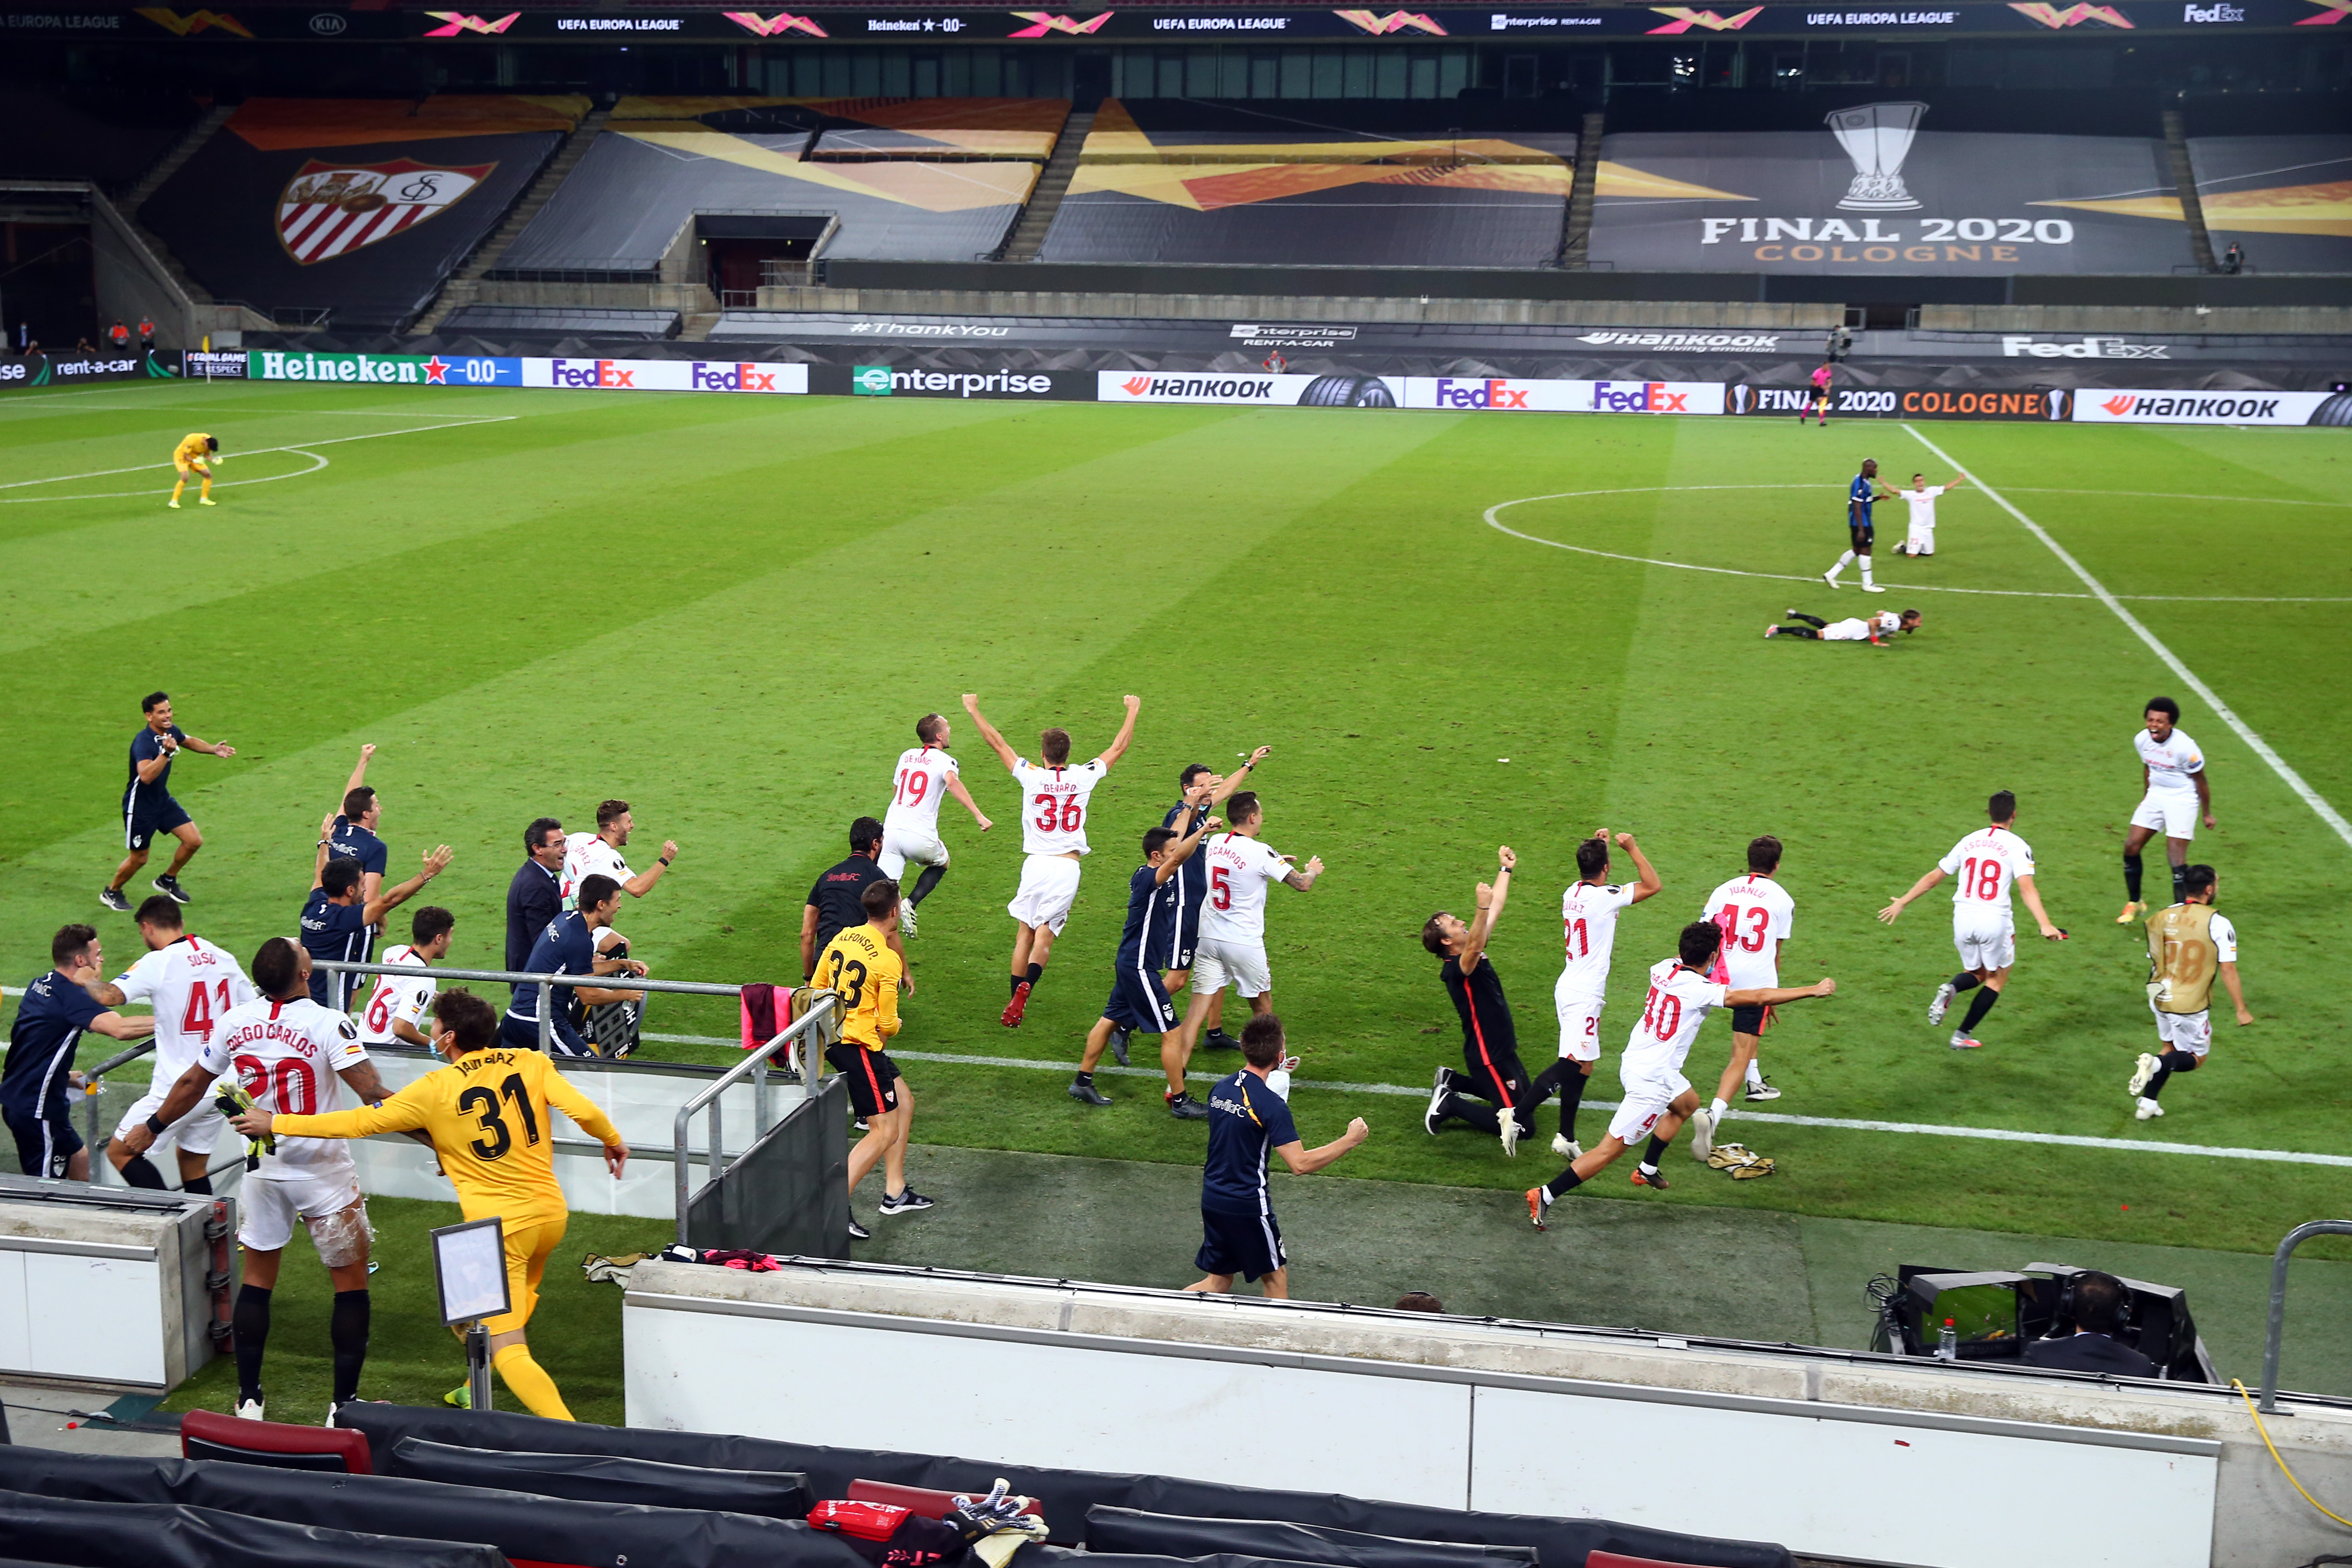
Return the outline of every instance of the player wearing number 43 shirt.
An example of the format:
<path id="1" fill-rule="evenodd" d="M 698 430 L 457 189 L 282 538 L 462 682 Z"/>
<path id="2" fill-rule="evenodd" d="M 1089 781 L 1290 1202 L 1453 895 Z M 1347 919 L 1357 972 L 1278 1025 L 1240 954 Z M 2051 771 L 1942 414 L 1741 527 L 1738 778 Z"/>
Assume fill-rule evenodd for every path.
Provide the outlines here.
<path id="1" fill-rule="evenodd" d="M 1524 1194 L 1529 1218 L 1538 1230 L 1545 1229 L 1551 1204 L 1597 1174 L 1645 1136 L 1649 1142 L 1632 1183 L 1661 1190 L 1669 1184 L 1659 1167 L 1667 1146 L 1686 1120 L 1693 1121 L 1693 1153 L 1704 1162 L 1711 1151 L 1711 1131 L 1699 1110 L 1697 1096 L 1681 1070 L 1706 1016 L 1715 1008 L 1759 1009 L 1835 993 L 1835 982 L 1827 978 L 1803 988 L 1732 986 L 1712 976 L 1725 933 L 1714 921 L 1702 920 L 1682 928 L 1677 957 L 1654 965 L 1642 1015 L 1633 1030 L 1619 1069 L 1624 1095 L 1604 1141 L 1550 1182 Z"/>
<path id="2" fill-rule="evenodd" d="M 895 768 L 891 802 L 885 815 L 878 864 L 883 876 L 902 884 L 906 865 L 911 860 L 924 868 L 913 886 L 901 896 L 899 929 L 908 937 L 917 933 L 917 905 L 935 889 L 949 869 L 950 855 L 939 835 L 939 815 L 943 797 L 951 794 L 972 815 L 982 833 L 990 830 L 992 821 L 977 807 L 961 781 L 958 763 L 949 751 L 952 729 L 944 716 L 931 712 L 915 725 L 919 746 L 902 752 Z"/>
<path id="3" fill-rule="evenodd" d="M 1616 835 L 1616 844 L 1629 852 L 1639 875 L 1639 883 L 1612 885 L 1608 881 L 1610 836 L 1604 828 L 1579 845 L 1575 855 L 1580 878 L 1564 892 L 1562 903 L 1564 967 L 1554 991 L 1559 1028 L 1559 1131 L 1552 1143 L 1554 1152 L 1571 1161 L 1584 1152 L 1575 1138 L 1574 1124 L 1580 1100 L 1601 1052 L 1600 1028 L 1618 917 L 1624 910 L 1658 893 L 1663 885 L 1630 832 Z"/>
<path id="4" fill-rule="evenodd" d="M 2151 974 L 2147 989 L 2163 1053 L 2140 1055 L 2126 1090 L 2136 1098 L 2136 1117 L 2144 1121 L 2165 1114 L 2158 1100 L 2170 1075 L 2200 1068 L 2212 1043 L 2209 1005 L 2212 983 L 2218 976 L 2230 994 L 2239 1026 L 2252 1025 L 2254 1017 L 2246 1007 L 2237 967 L 2238 942 L 2232 923 L 2214 910 L 2219 884 L 2213 868 L 2200 865 L 2187 868 L 2185 900 L 2158 912 L 2147 922 Z"/>
<path id="5" fill-rule="evenodd" d="M 225 1119 L 209 1101 L 202 1102 L 173 1124 L 157 1118 L 170 1088 L 194 1062 L 222 1017 L 255 999 L 257 993 L 236 960 L 217 946 L 185 932 L 178 904 L 160 894 L 144 901 L 136 915 L 140 933 L 149 951 L 110 985 L 99 987 L 94 994 L 108 1007 L 145 1001 L 154 1011 L 156 1048 L 149 1091 L 126 1110 L 106 1149 L 107 1157 L 129 1186 L 161 1190 L 167 1184 L 155 1166 L 126 1141 L 132 1128 L 145 1127 L 148 1142 L 168 1135 L 174 1145 L 183 1191 L 201 1194 L 212 1192 L 206 1170 Z"/>
<path id="6" fill-rule="evenodd" d="M 1019 889 L 1007 911 L 1017 923 L 1010 966 L 1010 999 L 999 1020 L 1005 1027 L 1017 1027 L 1055 942 L 1066 921 L 1080 881 L 1080 859 L 1090 851 L 1086 834 L 1087 813 L 1092 792 L 1130 745 L 1140 703 L 1138 696 L 1125 696 L 1125 718 L 1112 743 L 1093 760 L 1078 767 L 1070 767 L 1071 740 L 1066 729 L 1050 728 L 1040 732 L 1041 766 L 1017 755 L 999 731 L 982 715 L 977 694 L 966 693 L 961 700 L 986 741 L 1021 788 L 1025 861 Z"/>
<path id="7" fill-rule="evenodd" d="M 1747 849 L 1748 873 L 1717 886 L 1699 912 L 1723 931 L 1724 938 L 1712 979 L 1738 988 L 1777 987 L 1779 953 L 1792 931 L 1793 899 L 1775 879 L 1784 851 L 1780 840 L 1769 835 L 1753 839 Z M 1727 1110 L 1729 1100 L 1746 1078 L 1746 1098 L 1756 1102 L 1779 1099 L 1781 1093 L 1764 1079 L 1758 1058 L 1761 1036 L 1772 1019 L 1768 1006 L 1735 1005 L 1732 1010 L 1733 1051 L 1705 1116 L 1707 1137 Z M 1694 1143 L 1702 1159 L 1707 1152 Z"/>
<path id="8" fill-rule="evenodd" d="M 351 1152 L 339 1141 L 291 1134 L 266 1142 L 240 1189 L 238 1240 L 243 1250 L 242 1283 L 233 1317 L 241 1418 L 265 1418 L 260 1373 L 281 1257 L 298 1222 L 305 1226 L 336 1290 L 331 1322 L 333 1408 L 356 1395 L 369 1332 L 368 1254 L 372 1233 Z M 173 1125 L 228 1073 L 253 1107 L 285 1114 L 340 1109 L 346 1087 L 363 1102 L 381 1103 L 388 1091 L 362 1047 L 352 1019 L 310 998 L 310 954 L 285 938 L 272 938 L 257 952 L 251 975 L 262 995 L 219 1016 L 195 1060 L 173 1083 L 156 1120 Z M 152 1121 L 130 1129 L 124 1142 L 141 1154 L 152 1142 Z"/>
<path id="9" fill-rule="evenodd" d="M 2016 797 L 2005 789 L 1989 797 L 1989 827 L 1969 835 L 1909 889 L 1879 912 L 1879 920 L 1892 925 L 1906 905 L 1950 876 L 1958 880 L 1954 896 L 1954 941 L 1963 968 L 1938 987 L 1927 1013 L 1930 1026 L 1939 1026 L 1956 994 L 1976 989 L 1966 1017 L 1948 1041 L 1954 1050 L 1980 1048 L 1973 1032 L 2000 996 L 2015 958 L 2011 889 L 2013 884 L 2033 915 L 2045 940 L 2064 940 L 2067 933 L 2049 921 L 2033 880 L 2034 862 L 2030 847 L 2014 833 Z"/>
<path id="10" fill-rule="evenodd" d="M 400 1131 L 433 1145 L 468 1222 L 495 1216 L 501 1220 L 510 1310 L 485 1321 L 493 1366 L 531 1414 L 559 1419 L 572 1418 L 555 1385 L 531 1358 L 524 1335 L 546 1263 L 566 1232 L 569 1208 L 552 1169 L 558 1109 L 603 1146 L 607 1168 L 616 1179 L 623 1173 L 630 1151 L 607 1116 L 537 1051 L 500 1047 L 496 1010 L 464 989 L 455 989 L 435 998 L 433 1048 L 451 1063 L 415 1080 L 391 1098 L 367 1108 L 310 1115 L 259 1104 L 235 1120 L 247 1135 L 276 1136 L 280 1143 L 344 1149 L 341 1141 Z"/>

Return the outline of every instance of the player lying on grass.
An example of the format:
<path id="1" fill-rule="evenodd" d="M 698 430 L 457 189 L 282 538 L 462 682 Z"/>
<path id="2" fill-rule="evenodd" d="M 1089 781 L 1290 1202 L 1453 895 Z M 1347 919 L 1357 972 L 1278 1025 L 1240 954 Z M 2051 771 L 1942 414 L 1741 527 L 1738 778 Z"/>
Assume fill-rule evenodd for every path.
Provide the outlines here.
<path id="1" fill-rule="evenodd" d="M 602 1145 L 608 1170 L 618 1179 L 631 1151 L 605 1113 L 556 1070 L 546 1055 L 498 1045 L 499 1019 L 492 1006 L 462 988 L 435 998 L 433 1048 L 451 1065 L 424 1075 L 379 1105 L 320 1115 L 285 1114 L 256 1105 L 233 1120 L 246 1136 L 326 1140 L 363 1138 L 383 1131 L 428 1132 L 467 1222 L 496 1215 L 502 1220 L 510 1310 L 485 1321 L 493 1367 L 531 1414 L 563 1420 L 572 1419 L 556 1386 L 530 1355 L 525 1336 L 547 1260 L 568 1229 L 568 1208 L 552 1167 L 556 1131 L 550 1107 L 561 1110 Z M 446 1397 L 462 1404 L 463 1387 Z"/>
<path id="2" fill-rule="evenodd" d="M 221 461 L 217 438 L 207 434 L 192 433 L 184 437 L 175 448 L 173 460 L 178 475 L 168 506 L 177 510 L 188 478 L 193 474 L 200 478 L 199 505 L 209 507 L 215 505 L 210 495 L 213 485 L 212 468 Z"/>
<path id="3" fill-rule="evenodd" d="M 1141 837 L 1145 864 L 1131 874 L 1129 903 L 1116 958 L 1110 995 L 1086 1041 L 1080 1067 L 1066 1092 L 1074 1099 L 1097 1107 L 1113 1102 L 1095 1086 L 1093 1074 L 1105 1049 L 1118 1040 L 1121 1064 L 1126 1065 L 1124 1038 L 1135 1032 L 1161 1036 L 1163 1058 L 1179 1055 L 1170 1075 L 1180 1089 L 1183 1079 L 1176 1012 L 1160 973 L 1179 938 L 1179 878 L 1206 833 L 1219 825 L 1204 804 L 1214 784 L 1204 780 L 1188 787 L 1176 827 L 1151 827 Z"/>
<path id="4" fill-rule="evenodd" d="M 1648 1145 L 1632 1179 L 1634 1185 L 1663 1189 L 1669 1184 L 1658 1166 L 1675 1133 L 1701 1109 L 1696 1093 L 1680 1070 L 1707 1014 L 1717 1007 L 1769 1007 L 1835 993 L 1835 982 L 1826 977 L 1811 986 L 1734 989 L 1706 978 L 1717 957 L 1724 933 L 1711 920 L 1688 923 L 1680 932 L 1678 957 L 1654 964 L 1643 1014 L 1632 1032 L 1619 1070 L 1624 1095 L 1604 1141 L 1549 1183 L 1528 1190 L 1524 1196 L 1531 1221 L 1541 1231 L 1552 1204 L 1603 1170 L 1636 1142 L 1647 1137 Z M 1711 1151 L 1706 1123 L 1701 1121 L 1692 1152 L 1703 1161 Z"/>
<path id="5" fill-rule="evenodd" d="M 2237 968 L 2237 938 L 2232 923 L 2214 910 L 2219 881 L 2211 866 L 2188 867 L 2184 900 L 2152 917 L 2147 924 L 2152 976 L 2147 989 L 2163 1053 L 2140 1055 L 2126 1090 L 2136 1098 L 2136 1118 L 2144 1121 L 2165 1114 L 2157 1098 L 2172 1074 L 2197 1070 L 2203 1064 L 2212 1042 L 2209 1004 L 2212 982 L 2218 977 L 2228 990 L 2240 1026 L 2254 1022 L 2245 1004 Z"/>
<path id="6" fill-rule="evenodd" d="M 1930 1026 L 1939 1026 L 1956 994 L 1975 989 L 1968 1013 L 1948 1043 L 1953 1050 L 1981 1048 L 1973 1033 L 2000 996 L 2015 958 L 2011 885 L 2022 896 L 2045 940 L 2063 941 L 2067 933 L 2050 921 L 2034 884 L 2035 865 L 2030 847 L 2013 832 L 2017 800 L 2005 789 L 1989 797 L 1989 826 L 1965 837 L 1910 889 L 1880 911 L 1877 918 L 1891 926 L 1907 905 L 1950 876 L 1958 879 L 1953 902 L 1953 939 L 1963 968 L 1939 986 L 1927 1012 Z"/>
<path id="7" fill-rule="evenodd" d="M 1791 626 L 1768 625 L 1764 637 L 1789 637 L 1808 640 L 1865 641 L 1880 647 L 1896 632 L 1909 633 L 1916 630 L 1924 618 L 1919 611 L 1883 612 L 1865 618 L 1859 617 L 1830 622 L 1791 608 L 1785 613 L 1791 619 L 1803 624 Z"/>

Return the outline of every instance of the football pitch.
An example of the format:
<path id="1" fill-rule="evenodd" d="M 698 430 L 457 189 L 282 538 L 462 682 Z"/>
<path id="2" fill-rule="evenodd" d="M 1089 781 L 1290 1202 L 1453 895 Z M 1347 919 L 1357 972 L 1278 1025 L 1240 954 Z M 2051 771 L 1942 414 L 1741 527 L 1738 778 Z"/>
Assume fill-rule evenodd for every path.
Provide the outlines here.
<path id="1" fill-rule="evenodd" d="M 924 908 L 899 1048 L 918 1091 L 917 1142 L 1178 1163 L 1198 1160 L 1202 1130 L 1167 1118 L 1147 1077 L 1106 1078 L 1117 1105 L 1092 1110 L 1066 1097 L 1066 1070 L 1103 1000 L 1138 837 L 1173 802 L 1179 767 L 1275 748 L 1258 776 L 1268 844 L 1329 867 L 1311 893 L 1275 890 L 1267 925 L 1277 1007 L 1304 1061 L 1294 1105 L 1310 1144 L 1364 1115 L 1373 1137 L 1330 1173 L 1492 1191 L 1497 1206 L 1555 1171 L 1549 1110 L 1517 1160 L 1462 1128 L 1425 1138 L 1417 1098 L 1460 1034 L 1418 930 L 1517 848 L 1518 882 L 1492 948 L 1532 1068 L 1552 1057 L 1557 900 L 1593 828 L 1636 831 L 1667 889 L 1622 920 L 1593 1100 L 1609 1100 L 1646 970 L 1759 833 L 1778 834 L 1797 911 L 1782 979 L 1837 978 L 1838 995 L 1783 1009 L 1763 1057 L 1784 1098 L 1724 1132 L 1777 1159 L 1774 1177 L 1736 1184 L 1676 1154 L 1670 1193 L 1630 1188 L 1622 1163 L 1571 1201 L 1686 1205 L 2248 1252 L 2347 1205 L 2347 1013 L 2335 951 L 2352 850 L 2327 814 L 2351 806 L 2352 447 L 2333 430 L 1579 416 L 246 385 L 106 387 L 0 399 L 1 682 L 14 749 L 0 791 L 0 964 L 12 986 L 38 973 L 58 924 L 93 921 L 120 964 L 138 936 L 95 898 L 120 856 L 124 757 L 147 689 L 169 690 L 184 727 L 240 754 L 183 757 L 172 785 L 208 840 L 187 871 L 190 928 L 244 954 L 295 925 L 316 832 L 368 742 L 396 880 L 442 841 L 457 858 L 429 896 L 458 914 L 453 964 L 496 967 L 522 826 L 541 814 L 586 828 L 604 796 L 634 804 L 637 868 L 675 837 L 677 867 L 619 925 L 662 977 L 795 981 L 801 904 L 856 815 L 879 812 L 917 717 L 944 711 L 989 834 L 948 805 L 953 870 Z M 2136 1122 L 2124 1080 L 2152 1039 L 2141 932 L 2115 925 L 2141 705 L 2161 691 L 2205 751 L 2219 824 L 2195 847 L 2220 873 L 2255 1026 L 2218 1017 L 2212 1061 L 2168 1089 L 2162 1121 Z M 1096 794 L 1085 888 L 1021 1029 L 999 1026 L 1020 847 L 1015 791 L 958 707 L 967 690 L 1024 752 L 1042 726 L 1066 725 L 1081 759 L 1109 742 L 1128 691 L 1143 700 L 1133 751 Z M 2012 788 L 2062 945 L 2031 937 L 1978 1052 L 1951 1052 L 1922 1011 L 1955 963 L 1941 890 L 1887 930 L 1873 915 L 1973 827 L 1997 788 Z M 1880 507 L 1882 597 L 1818 581 L 1844 543 L 1843 487 L 1866 456 L 1887 479 L 1973 478 L 1941 503 L 1938 556 L 1916 566 L 1891 554 L 1903 508 Z M 1790 605 L 1823 616 L 1916 606 L 1925 626 L 1889 647 L 1761 638 Z M 165 511 L 171 446 L 190 429 L 215 434 L 226 457 L 216 509 Z M 731 1036 L 730 1011 L 656 999 L 650 1031 Z M 1687 1070 L 1704 1090 L 1725 1058 L 1728 1022 L 1710 1020 Z M 2230 709 L 2234 724 L 2158 656 L 2152 637 Z M 656 1043 L 648 1053 L 726 1060 L 725 1047 Z M 2149 847 L 2150 899 L 2166 901 L 2160 845 Z M 1401 1257 L 1447 1239 L 1398 1234 Z"/>

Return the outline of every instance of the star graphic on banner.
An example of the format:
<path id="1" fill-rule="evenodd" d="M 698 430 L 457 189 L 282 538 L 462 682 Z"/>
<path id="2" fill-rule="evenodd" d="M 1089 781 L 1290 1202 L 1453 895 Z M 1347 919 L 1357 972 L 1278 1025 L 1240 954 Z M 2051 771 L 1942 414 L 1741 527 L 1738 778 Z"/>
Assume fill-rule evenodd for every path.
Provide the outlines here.
<path id="1" fill-rule="evenodd" d="M 439 359 L 437 354 L 428 360 L 423 367 L 428 384 L 447 384 L 446 377 L 451 366 Z"/>

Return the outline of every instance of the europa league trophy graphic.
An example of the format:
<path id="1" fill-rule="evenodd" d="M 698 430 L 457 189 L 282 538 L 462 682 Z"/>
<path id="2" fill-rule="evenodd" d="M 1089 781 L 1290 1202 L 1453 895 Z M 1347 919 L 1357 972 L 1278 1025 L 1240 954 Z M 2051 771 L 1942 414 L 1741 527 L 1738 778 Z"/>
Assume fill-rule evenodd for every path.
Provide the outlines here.
<path id="1" fill-rule="evenodd" d="M 1837 205 L 1841 209 L 1863 211 L 1901 211 L 1917 209 L 1922 204 L 1910 195 L 1901 177 L 1901 169 L 1927 106 L 1919 102 L 1895 102 L 1866 105 L 1832 112 L 1825 120 L 1857 170 L 1846 195 Z"/>

